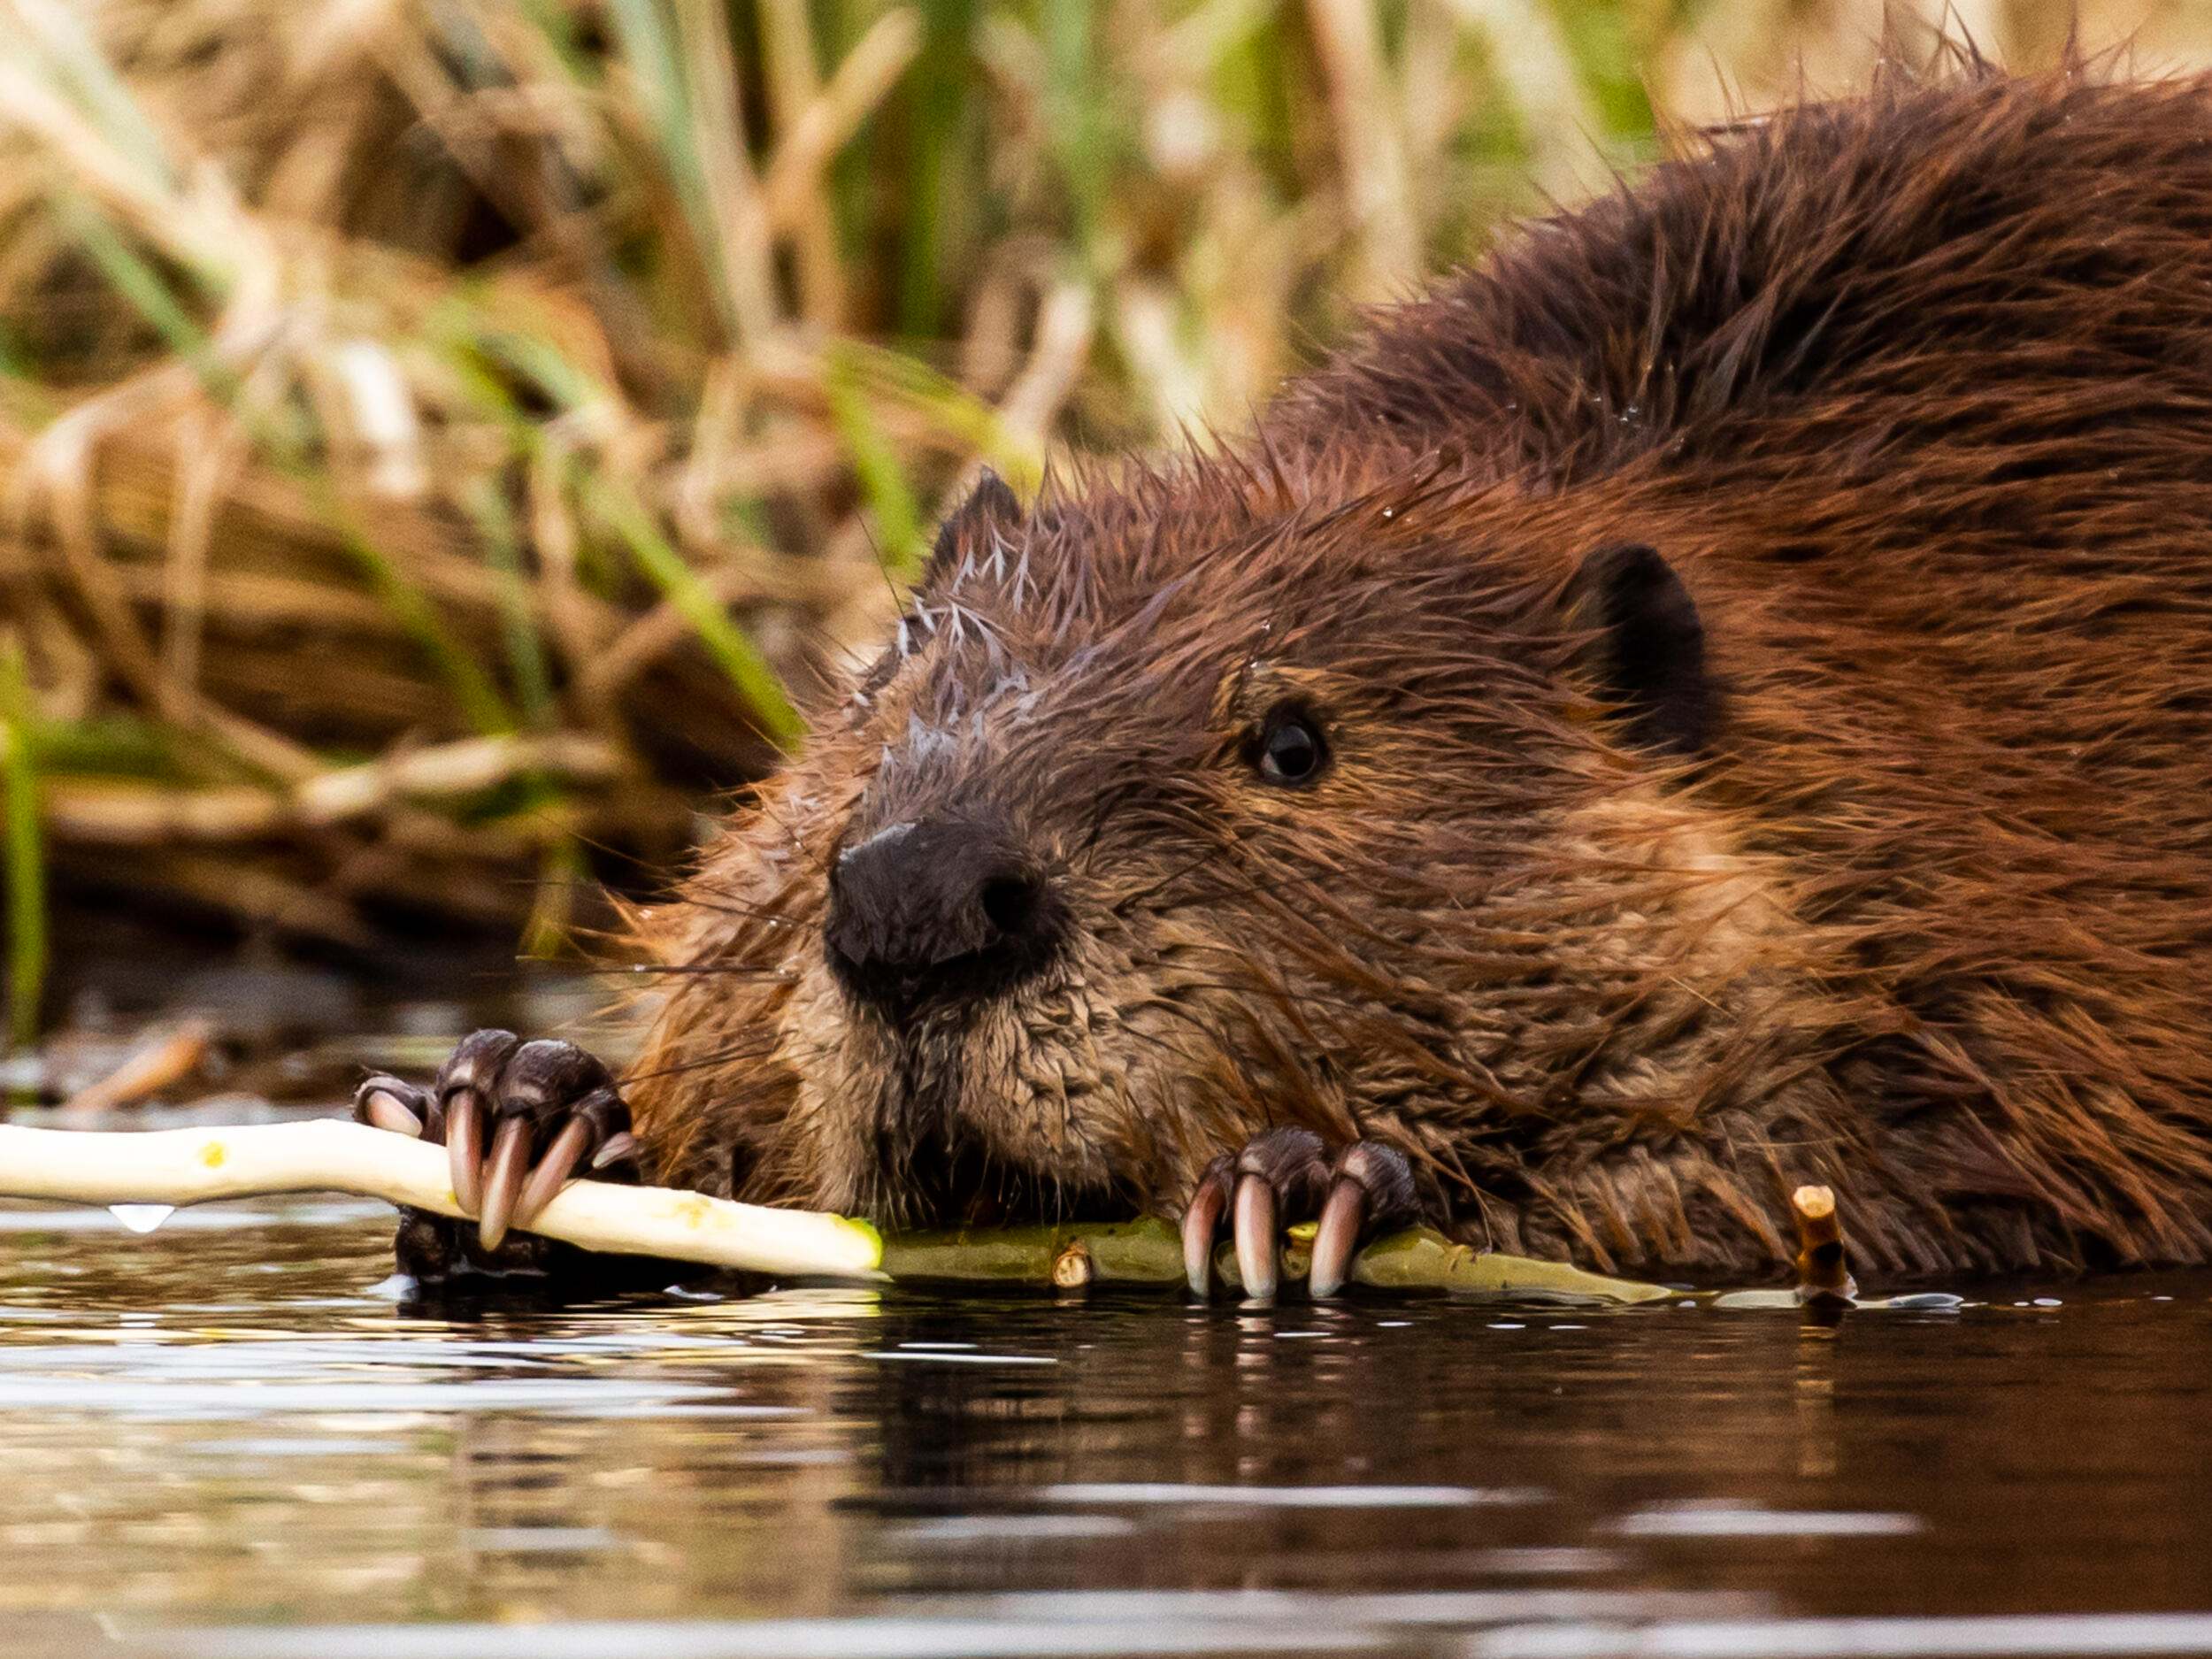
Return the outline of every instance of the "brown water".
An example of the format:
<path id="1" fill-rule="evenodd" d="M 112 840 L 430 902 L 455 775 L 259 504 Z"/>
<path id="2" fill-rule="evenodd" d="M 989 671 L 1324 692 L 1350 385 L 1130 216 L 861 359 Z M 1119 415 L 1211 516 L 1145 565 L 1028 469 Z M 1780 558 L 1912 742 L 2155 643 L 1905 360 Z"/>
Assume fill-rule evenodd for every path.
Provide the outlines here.
<path id="1" fill-rule="evenodd" d="M 1953 1314 L 1855 1314 L 1832 1327 L 1786 1314 L 1665 1306 L 1606 1314 L 1380 1300 L 1254 1313 L 1152 1296 L 1068 1302 L 801 1289 L 745 1300 L 651 1298 L 559 1310 L 412 1311 L 388 1299 L 386 1216 L 354 1202 L 224 1205 L 134 1236 L 103 1211 L 0 1210 L 0 1654 L 334 1656 L 1139 1654 L 1296 1651 L 1502 1655 L 2212 1652 L 2212 1280 L 2198 1277 L 2029 1287 Z"/>

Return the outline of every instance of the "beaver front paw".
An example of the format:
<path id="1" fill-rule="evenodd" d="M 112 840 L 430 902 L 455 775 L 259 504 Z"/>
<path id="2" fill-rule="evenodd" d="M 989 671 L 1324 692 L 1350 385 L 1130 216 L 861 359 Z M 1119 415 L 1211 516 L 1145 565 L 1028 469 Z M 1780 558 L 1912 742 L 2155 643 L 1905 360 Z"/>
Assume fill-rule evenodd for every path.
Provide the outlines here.
<path id="1" fill-rule="evenodd" d="M 1341 1287 L 1356 1249 L 1371 1232 L 1413 1218 L 1417 1210 L 1416 1183 L 1405 1155 L 1382 1141 L 1365 1140 L 1351 1142 L 1332 1162 L 1321 1137 L 1306 1129 L 1284 1126 L 1257 1136 L 1239 1153 L 1217 1156 L 1202 1171 L 1181 1223 L 1185 1258 L 1191 1290 L 1202 1299 L 1211 1292 L 1213 1248 L 1225 1218 L 1232 1226 L 1240 1277 L 1248 1297 L 1266 1302 L 1275 1296 L 1279 1277 L 1280 1227 L 1292 1223 L 1317 1217 L 1309 1278 L 1309 1291 L 1316 1297 L 1331 1297 Z"/>
<path id="2" fill-rule="evenodd" d="M 608 1069 L 596 1058 L 572 1043 L 542 1040 L 525 1042 L 511 1032 L 484 1029 L 463 1040 L 426 1090 L 392 1077 L 372 1077 L 357 1090 L 353 1115 L 362 1123 L 447 1145 L 455 1194 L 465 1211 L 477 1217 L 476 1246 L 486 1258 L 501 1250 L 511 1228 L 526 1228 L 583 1164 L 618 1179 L 629 1175 L 637 1148 L 626 1107 Z"/>

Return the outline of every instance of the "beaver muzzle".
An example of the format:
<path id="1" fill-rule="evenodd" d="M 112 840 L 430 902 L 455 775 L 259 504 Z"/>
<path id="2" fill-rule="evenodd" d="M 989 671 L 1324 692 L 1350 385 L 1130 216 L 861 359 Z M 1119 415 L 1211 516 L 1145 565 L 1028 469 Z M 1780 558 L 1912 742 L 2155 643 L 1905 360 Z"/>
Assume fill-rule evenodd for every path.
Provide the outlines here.
<path id="1" fill-rule="evenodd" d="M 1066 910 L 1048 880 L 1001 822 L 978 816 L 895 822 L 849 844 L 834 856 L 829 873 L 826 941 L 828 963 L 849 998 L 893 1016 L 909 1013 L 923 1004 L 956 1005 L 1002 995 L 1033 977 L 1059 949 L 1067 932 Z"/>

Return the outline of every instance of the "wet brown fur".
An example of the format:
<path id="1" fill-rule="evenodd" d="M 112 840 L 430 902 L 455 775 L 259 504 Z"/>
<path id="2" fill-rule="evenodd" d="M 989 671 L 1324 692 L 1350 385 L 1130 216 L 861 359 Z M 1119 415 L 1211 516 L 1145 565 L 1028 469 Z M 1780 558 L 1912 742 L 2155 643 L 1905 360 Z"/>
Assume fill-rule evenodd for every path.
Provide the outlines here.
<path id="1" fill-rule="evenodd" d="M 1387 1139 L 1413 1155 L 1432 1208 L 1501 1248 L 1736 1272 L 1788 1259 L 1787 1193 L 1802 1181 L 1837 1188 L 1866 1267 L 1892 1272 L 2212 1259 L 2212 83 L 2105 86 L 2084 70 L 2017 81 L 1971 64 L 1935 81 L 1893 73 L 1863 101 L 1803 108 L 1687 152 L 1593 207 L 1529 227 L 1481 267 L 1373 318 L 1363 338 L 1283 396 L 1228 455 L 1055 492 L 1026 517 L 979 505 L 956 520 L 896 644 L 642 933 L 672 984 L 632 1093 L 659 1179 L 910 1220 L 979 1210 L 1175 1209 L 1206 1158 L 1277 1121 Z M 1006 1002 L 899 1033 L 844 1003 L 822 964 L 824 870 L 835 848 L 874 825 L 979 803 L 1006 814 L 1064 886 L 1078 927 L 1064 960 Z M 1670 759 L 1642 749 L 1603 701 L 1570 584 L 1586 554 L 1618 541 L 1657 549 L 1697 601 L 1720 702 L 1704 754 Z M 1246 764 L 1253 723 L 1286 695 L 1321 715 L 1336 764 L 1310 791 L 1269 789 Z"/>

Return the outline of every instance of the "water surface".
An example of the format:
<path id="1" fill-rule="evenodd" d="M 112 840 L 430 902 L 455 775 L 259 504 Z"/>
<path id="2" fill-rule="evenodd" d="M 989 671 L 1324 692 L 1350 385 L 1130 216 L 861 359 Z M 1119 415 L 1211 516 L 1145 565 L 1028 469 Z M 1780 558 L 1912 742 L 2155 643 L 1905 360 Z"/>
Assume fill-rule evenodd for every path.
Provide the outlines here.
<path id="1" fill-rule="evenodd" d="M 2212 1652 L 2212 1279 L 2179 1277 L 2010 1287 L 1960 1313 L 1855 1315 L 1832 1326 L 1785 1314 L 1668 1306 L 1603 1313 L 1377 1300 L 1260 1312 L 1127 1294 L 1077 1301 L 801 1288 L 744 1300 L 648 1298 L 565 1309 L 407 1309 L 384 1294 L 389 1217 L 374 1205 L 339 1202 L 224 1205 L 134 1236 L 103 1211 L 0 1210 L 0 1643 L 8 1655 L 445 1656 L 1369 1652 L 1487 1655 Z"/>

